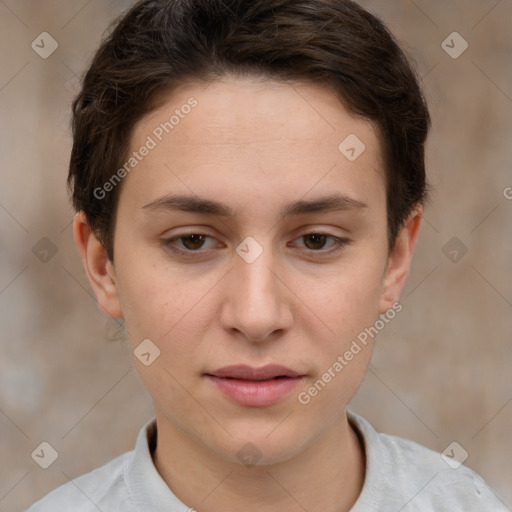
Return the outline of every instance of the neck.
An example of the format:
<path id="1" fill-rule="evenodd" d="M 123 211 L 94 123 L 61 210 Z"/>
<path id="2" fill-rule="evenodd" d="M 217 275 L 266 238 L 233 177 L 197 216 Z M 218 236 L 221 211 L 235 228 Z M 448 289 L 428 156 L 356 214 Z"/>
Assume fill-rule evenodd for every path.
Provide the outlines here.
<path id="1" fill-rule="evenodd" d="M 306 510 L 310 512 L 349 512 L 357 499 L 364 483 L 365 463 L 364 449 L 357 435 L 349 424 L 345 414 L 319 438 L 298 455 L 291 459 L 277 464 L 247 467 L 230 461 L 184 433 L 156 411 L 158 431 L 157 447 L 154 454 L 154 462 L 158 471 L 175 495 L 184 503 L 200 512 L 217 512 L 243 509 L 247 512 L 275 512 L 285 510 Z"/>

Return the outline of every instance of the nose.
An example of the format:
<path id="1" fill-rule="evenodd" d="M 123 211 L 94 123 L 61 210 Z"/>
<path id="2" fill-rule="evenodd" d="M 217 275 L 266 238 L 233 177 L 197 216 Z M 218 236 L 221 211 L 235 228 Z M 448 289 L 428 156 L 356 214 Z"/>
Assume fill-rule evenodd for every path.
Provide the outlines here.
<path id="1" fill-rule="evenodd" d="M 255 248 L 250 246 L 249 252 L 244 254 L 243 247 L 241 243 L 240 257 L 238 253 L 234 259 L 234 265 L 228 276 L 229 284 L 221 315 L 221 321 L 225 329 L 238 334 L 241 338 L 254 342 L 262 342 L 274 339 L 290 328 L 293 322 L 292 309 L 290 302 L 293 295 L 290 290 L 290 285 L 286 283 L 283 271 L 271 249 L 260 247 L 261 253 L 254 259 L 244 256 Z"/>

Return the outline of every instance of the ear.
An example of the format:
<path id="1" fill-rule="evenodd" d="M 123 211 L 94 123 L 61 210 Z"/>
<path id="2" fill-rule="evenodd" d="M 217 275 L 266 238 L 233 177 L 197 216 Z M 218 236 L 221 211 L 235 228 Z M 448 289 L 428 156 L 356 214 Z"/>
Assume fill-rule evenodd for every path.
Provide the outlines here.
<path id="1" fill-rule="evenodd" d="M 419 204 L 412 212 L 401 229 L 398 235 L 393 249 L 388 259 L 388 262 L 384 276 L 379 307 L 379 314 L 383 314 L 393 306 L 399 299 L 409 274 L 411 263 L 423 216 L 423 207 Z"/>
<path id="2" fill-rule="evenodd" d="M 82 211 L 75 214 L 73 226 L 74 239 L 80 253 L 87 276 L 98 302 L 98 305 L 102 312 L 112 317 L 122 317 L 122 311 L 120 305 L 115 277 L 115 270 L 113 265 L 108 259 L 106 251 L 95 235 L 91 228 L 87 222 L 85 214 Z"/>

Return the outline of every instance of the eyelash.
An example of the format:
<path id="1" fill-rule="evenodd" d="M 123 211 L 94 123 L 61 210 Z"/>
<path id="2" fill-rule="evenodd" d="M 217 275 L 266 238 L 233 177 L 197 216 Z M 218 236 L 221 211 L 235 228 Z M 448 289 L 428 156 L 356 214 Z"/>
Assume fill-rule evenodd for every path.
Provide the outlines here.
<path id="1" fill-rule="evenodd" d="M 340 251 L 351 243 L 350 239 L 335 236 L 328 233 L 312 231 L 312 232 L 305 233 L 299 236 L 298 239 L 313 235 L 318 235 L 325 236 L 334 240 L 334 246 L 328 250 L 316 250 L 306 249 L 306 251 L 315 254 L 320 254 L 329 255 Z M 180 234 L 173 237 L 162 240 L 161 244 L 167 248 L 175 254 L 186 255 L 198 253 L 200 254 L 201 250 L 176 249 L 172 244 L 177 241 L 194 235 L 209 238 L 214 238 L 204 233 L 194 232 Z"/>

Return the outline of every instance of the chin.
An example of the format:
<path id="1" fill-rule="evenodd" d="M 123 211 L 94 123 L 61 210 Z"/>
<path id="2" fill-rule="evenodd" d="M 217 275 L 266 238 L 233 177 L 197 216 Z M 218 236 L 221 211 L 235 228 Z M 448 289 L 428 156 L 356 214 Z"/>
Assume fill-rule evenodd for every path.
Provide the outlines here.
<path id="1" fill-rule="evenodd" d="M 304 435 L 290 429 L 290 425 L 280 427 L 278 423 L 272 421 L 272 425 L 268 425 L 264 428 L 257 428 L 254 424 L 249 428 L 242 430 L 243 434 L 237 429 L 233 439 L 226 434 L 225 442 L 220 445 L 209 447 L 231 462 L 253 469 L 257 467 L 269 466 L 284 463 L 294 458 L 314 442 L 314 438 L 304 439 Z M 307 428 L 308 436 L 311 436 L 311 429 Z M 228 429 L 232 433 L 235 429 Z"/>

